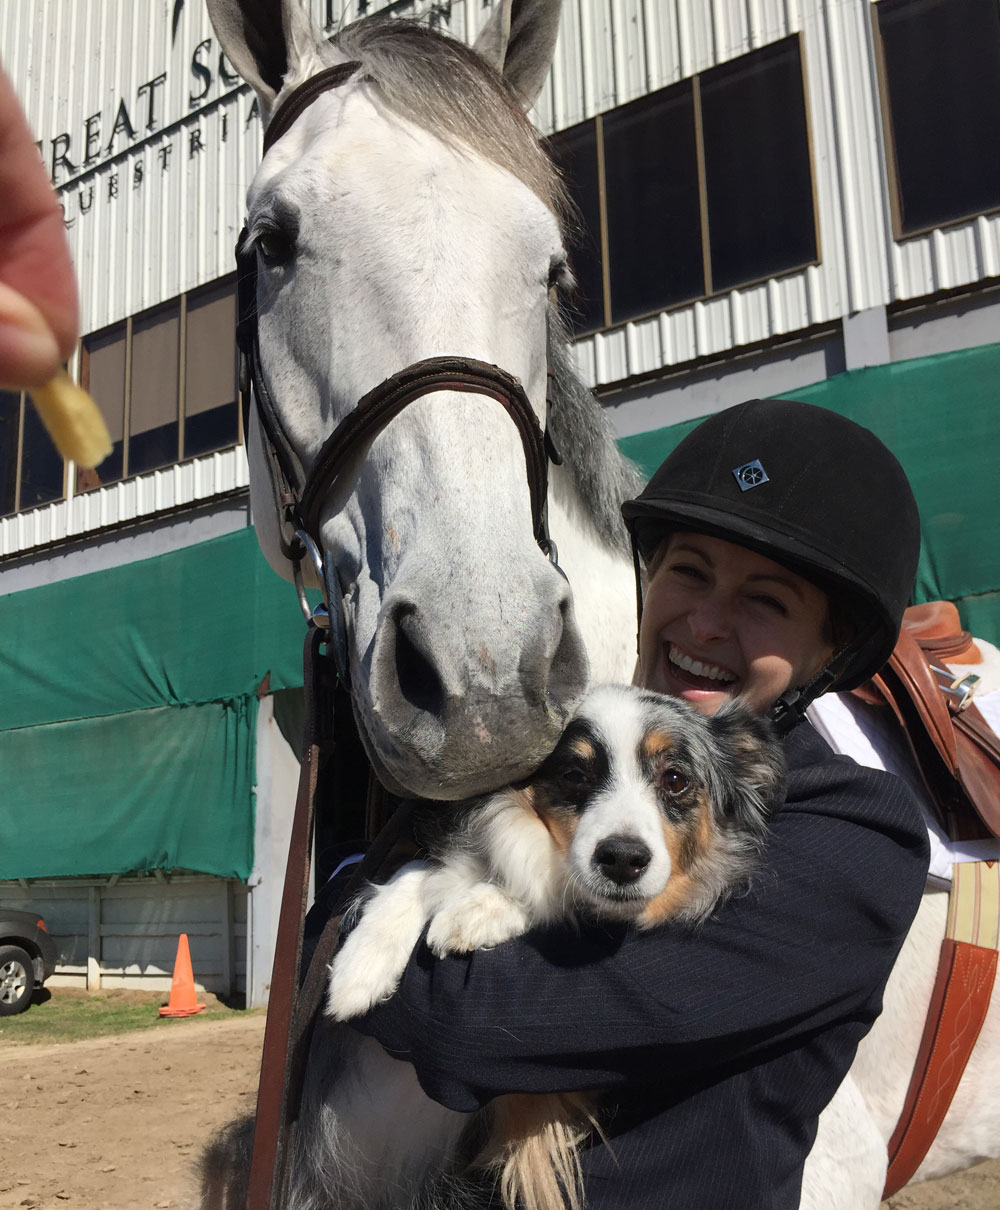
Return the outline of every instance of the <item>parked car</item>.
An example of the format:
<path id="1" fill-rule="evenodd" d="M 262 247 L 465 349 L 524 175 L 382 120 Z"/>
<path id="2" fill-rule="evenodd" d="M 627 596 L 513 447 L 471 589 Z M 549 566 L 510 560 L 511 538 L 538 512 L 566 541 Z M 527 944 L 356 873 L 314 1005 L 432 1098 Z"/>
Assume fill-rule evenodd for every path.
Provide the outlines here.
<path id="1" fill-rule="evenodd" d="M 25 1011 L 29 1006 L 36 988 L 40 988 L 55 969 L 57 954 L 56 946 L 46 931 L 44 921 L 36 913 L 0 908 L 0 1017 L 13 1015 Z"/>

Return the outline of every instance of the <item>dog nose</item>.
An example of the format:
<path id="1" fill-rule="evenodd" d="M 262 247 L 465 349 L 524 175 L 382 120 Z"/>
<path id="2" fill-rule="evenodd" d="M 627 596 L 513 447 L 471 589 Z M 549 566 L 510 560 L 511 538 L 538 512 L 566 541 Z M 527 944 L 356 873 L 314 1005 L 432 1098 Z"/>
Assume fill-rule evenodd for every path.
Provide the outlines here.
<path id="1" fill-rule="evenodd" d="M 633 837 L 613 836 L 602 841 L 597 847 L 594 853 L 593 862 L 608 879 L 620 885 L 624 885 L 637 881 L 642 875 L 650 863 L 652 855 L 650 850 L 644 842 Z"/>

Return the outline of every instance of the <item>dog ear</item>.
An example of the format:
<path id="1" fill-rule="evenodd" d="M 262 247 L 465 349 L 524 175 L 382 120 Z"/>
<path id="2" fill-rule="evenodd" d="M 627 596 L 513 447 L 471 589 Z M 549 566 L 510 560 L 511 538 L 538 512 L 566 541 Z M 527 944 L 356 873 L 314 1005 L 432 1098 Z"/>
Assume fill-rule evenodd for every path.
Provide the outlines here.
<path id="1" fill-rule="evenodd" d="M 742 702 L 735 700 L 725 704 L 707 720 L 710 734 L 718 750 L 719 759 L 715 767 L 717 802 L 725 816 L 752 830 L 762 830 L 784 800 L 786 767 L 782 747 L 770 722 L 752 711 Z"/>

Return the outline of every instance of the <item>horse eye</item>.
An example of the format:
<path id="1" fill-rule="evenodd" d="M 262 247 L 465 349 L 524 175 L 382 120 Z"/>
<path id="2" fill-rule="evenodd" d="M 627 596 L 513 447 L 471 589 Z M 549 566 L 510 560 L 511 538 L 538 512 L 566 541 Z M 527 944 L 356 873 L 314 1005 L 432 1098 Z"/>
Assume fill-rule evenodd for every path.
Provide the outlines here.
<path id="1" fill-rule="evenodd" d="M 662 777 L 662 787 L 669 795 L 676 795 L 681 793 L 686 790 L 689 784 L 688 779 L 676 768 L 671 767 L 666 769 Z"/>
<path id="2" fill-rule="evenodd" d="M 283 232 L 275 228 L 271 228 L 262 232 L 257 239 L 257 246 L 263 261 L 268 265 L 278 265 L 287 263 L 292 257 L 294 253 L 294 242 Z"/>
<path id="3" fill-rule="evenodd" d="M 567 256 L 563 253 L 555 256 L 550 263 L 548 281 L 548 289 L 550 290 L 562 287 L 570 281 L 570 275 Z"/>

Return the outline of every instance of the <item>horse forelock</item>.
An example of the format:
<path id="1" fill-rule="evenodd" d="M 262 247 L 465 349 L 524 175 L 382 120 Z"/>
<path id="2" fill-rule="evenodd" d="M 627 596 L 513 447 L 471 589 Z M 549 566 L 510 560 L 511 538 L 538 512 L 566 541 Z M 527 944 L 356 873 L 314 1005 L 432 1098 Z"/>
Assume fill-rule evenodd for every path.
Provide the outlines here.
<path id="1" fill-rule="evenodd" d="M 457 141 L 511 173 L 539 196 L 561 222 L 572 211 L 561 176 L 541 145 L 537 132 L 523 113 L 514 94 L 497 71 L 472 48 L 414 21 L 383 16 L 363 19 L 339 31 L 331 41 L 340 53 L 361 63 L 364 75 L 370 80 L 387 108 L 445 141 Z"/>

